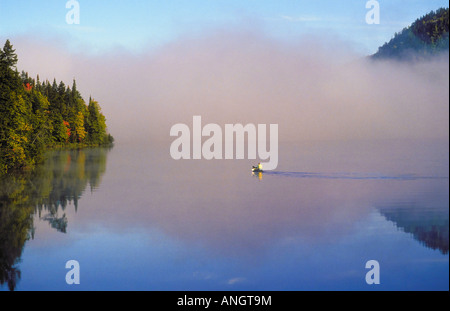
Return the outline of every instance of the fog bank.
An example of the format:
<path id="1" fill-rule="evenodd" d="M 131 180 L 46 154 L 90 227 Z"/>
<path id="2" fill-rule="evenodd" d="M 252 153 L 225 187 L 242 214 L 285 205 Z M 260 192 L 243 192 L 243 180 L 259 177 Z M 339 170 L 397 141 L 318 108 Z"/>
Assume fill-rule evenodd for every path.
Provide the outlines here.
<path id="1" fill-rule="evenodd" d="M 139 54 L 118 49 L 107 54 L 97 55 L 77 54 L 68 52 L 62 39 L 41 39 L 24 36 L 10 39 L 19 57 L 18 70 L 24 70 L 34 77 L 39 73 L 41 80 L 62 80 L 69 85 L 76 79 L 78 88 L 86 100 L 92 95 L 102 106 L 110 131 L 117 141 L 144 140 L 168 140 L 171 126 L 177 123 L 185 123 L 191 126 L 193 115 L 201 115 L 203 123 L 279 124 L 279 141 L 374 139 L 397 138 L 425 139 L 448 138 L 449 126 L 449 54 L 421 63 L 370 62 L 363 56 L 355 54 L 346 44 L 327 39 L 301 38 L 295 43 L 281 42 L 255 30 L 240 31 L 218 31 L 194 37 L 185 37 L 157 49 L 148 49 Z"/>

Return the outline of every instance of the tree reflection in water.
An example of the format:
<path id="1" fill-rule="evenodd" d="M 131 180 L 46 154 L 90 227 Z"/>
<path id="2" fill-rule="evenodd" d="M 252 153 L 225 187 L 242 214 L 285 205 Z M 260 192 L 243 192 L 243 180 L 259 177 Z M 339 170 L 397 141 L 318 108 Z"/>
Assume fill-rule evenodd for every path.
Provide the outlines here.
<path id="1" fill-rule="evenodd" d="M 65 211 L 68 205 L 73 203 L 76 212 L 78 205 L 78 201 L 89 184 L 91 191 L 100 185 L 102 176 L 106 169 L 107 154 L 110 148 L 95 148 L 79 150 L 66 150 L 51 152 L 45 162 L 33 171 L 13 173 L 0 177 L 0 285 L 7 284 L 10 290 L 14 290 L 21 276 L 21 272 L 17 266 L 21 256 L 26 240 L 34 238 L 33 216 L 38 215 L 40 219 L 48 222 L 51 227 L 62 233 L 66 233 L 68 223 Z"/>
<path id="2" fill-rule="evenodd" d="M 449 248 L 449 211 L 443 208 L 435 209 L 412 205 L 412 206 L 389 207 L 379 208 L 379 212 L 389 221 L 391 221 L 400 229 L 407 233 L 412 234 L 415 240 L 419 241 L 425 246 L 434 250 L 438 250 L 443 254 L 448 254 Z"/>

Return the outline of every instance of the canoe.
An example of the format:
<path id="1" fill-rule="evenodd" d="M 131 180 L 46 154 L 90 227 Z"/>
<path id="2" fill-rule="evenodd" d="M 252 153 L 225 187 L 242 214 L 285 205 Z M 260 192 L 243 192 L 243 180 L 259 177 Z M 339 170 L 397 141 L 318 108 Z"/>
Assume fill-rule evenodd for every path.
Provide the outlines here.
<path id="1" fill-rule="evenodd" d="M 256 172 L 254 173 L 261 172 L 262 174 L 263 170 L 259 169 L 257 168 L 259 167 L 252 167 L 252 172 Z"/>

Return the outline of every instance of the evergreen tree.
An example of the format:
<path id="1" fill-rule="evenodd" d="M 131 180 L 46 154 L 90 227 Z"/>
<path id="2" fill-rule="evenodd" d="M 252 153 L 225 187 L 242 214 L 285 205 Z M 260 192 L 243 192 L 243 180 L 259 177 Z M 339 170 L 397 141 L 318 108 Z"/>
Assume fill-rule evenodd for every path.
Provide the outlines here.
<path id="1" fill-rule="evenodd" d="M 55 78 L 51 84 L 48 80 L 41 84 L 39 74 L 36 80 L 30 77 L 27 72 L 23 71 L 19 74 L 16 68 L 18 58 L 9 40 L 7 40 L 4 46 L 0 51 L 0 175 L 12 170 L 27 167 L 33 167 L 35 163 L 41 160 L 45 150 L 54 146 L 65 146 L 70 143 L 83 146 L 88 145 L 94 146 L 113 142 L 112 136 L 106 133 L 106 120 L 98 103 L 90 99 L 88 106 L 78 91 L 75 78 L 71 88 L 62 81 L 58 84 Z"/>
<path id="2" fill-rule="evenodd" d="M 27 112 L 26 102 L 23 100 L 19 74 L 15 68 L 18 58 L 9 40 L 7 40 L 3 49 L 0 49 L 0 174 L 15 166 L 18 163 L 22 163 L 26 158 L 24 146 L 26 139 L 25 133 L 28 129 L 25 116 Z"/>
<path id="3" fill-rule="evenodd" d="M 371 57 L 375 59 L 381 59 L 392 58 L 401 60 L 420 59 L 442 52 L 449 52 L 449 9 L 442 8 L 436 11 L 433 11 L 418 19 L 408 27 L 404 28 L 400 33 L 396 33 L 392 39 L 379 48 L 376 54 Z"/>
<path id="4" fill-rule="evenodd" d="M 13 48 L 13 47 L 8 39 L 5 43 L 3 50 L 0 54 L 0 63 L 1 65 L 11 69 L 16 69 L 16 65 L 18 60 L 18 57 Z"/>
<path id="5" fill-rule="evenodd" d="M 104 141 L 106 134 L 106 120 L 104 116 L 101 112 L 101 109 L 97 101 L 90 99 L 88 107 L 87 130 L 88 138 L 89 142 L 96 144 L 100 144 L 104 143 Z"/>

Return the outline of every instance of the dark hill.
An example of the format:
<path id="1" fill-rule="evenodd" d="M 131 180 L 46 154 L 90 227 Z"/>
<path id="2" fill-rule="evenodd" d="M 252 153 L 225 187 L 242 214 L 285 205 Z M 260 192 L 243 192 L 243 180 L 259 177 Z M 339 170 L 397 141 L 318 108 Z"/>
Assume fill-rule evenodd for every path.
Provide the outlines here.
<path id="1" fill-rule="evenodd" d="M 400 33 L 396 33 L 393 38 L 378 49 L 377 53 L 371 56 L 372 59 L 393 59 L 400 60 L 423 59 L 436 54 L 449 51 L 449 9 L 441 8 L 436 11 L 432 11 L 424 16 L 418 19 L 408 27 L 403 29 Z"/>

